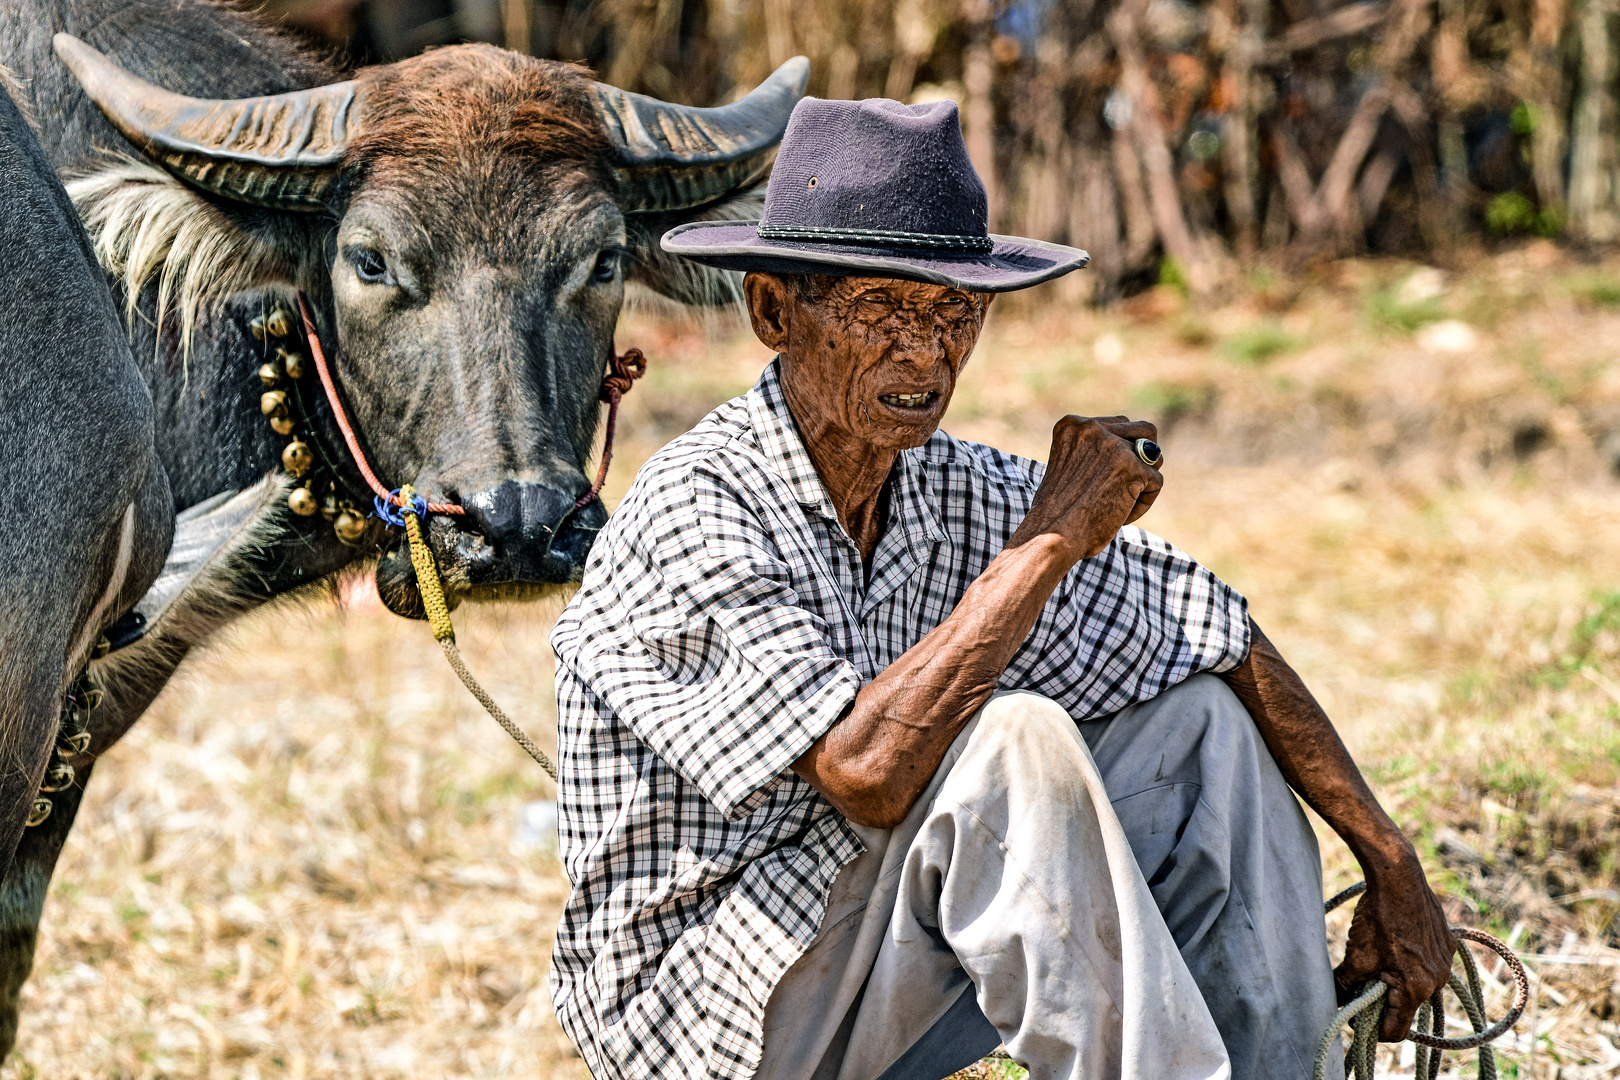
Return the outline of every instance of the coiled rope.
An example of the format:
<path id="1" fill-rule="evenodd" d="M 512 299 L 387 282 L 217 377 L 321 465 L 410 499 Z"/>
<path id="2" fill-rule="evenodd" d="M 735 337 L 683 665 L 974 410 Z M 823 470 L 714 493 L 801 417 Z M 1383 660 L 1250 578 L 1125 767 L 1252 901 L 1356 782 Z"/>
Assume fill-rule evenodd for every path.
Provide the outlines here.
<path id="1" fill-rule="evenodd" d="M 514 721 L 510 719 L 468 670 L 457 645 L 443 586 L 432 552 L 421 526 L 429 513 L 465 516 L 465 508 L 457 504 L 428 502 L 408 485 L 391 491 L 383 486 L 370 466 L 342 404 L 304 296 L 298 292 L 297 303 L 315 365 L 333 415 L 359 472 L 374 492 L 375 515 L 390 524 L 404 527 L 418 586 L 433 634 L 451 667 L 468 691 L 541 768 L 556 782 L 559 775 L 553 762 Z M 646 361 L 640 350 L 630 349 L 622 354 L 615 353 L 599 392 L 599 400 L 609 405 L 602 457 L 594 483 L 574 504 L 573 510 L 581 510 L 600 494 L 611 462 L 617 413 L 622 397 L 646 371 Z"/>
<path id="2" fill-rule="evenodd" d="M 1529 983 L 1523 964 L 1503 942 L 1488 934 L 1472 928 L 1451 926 L 1465 975 L 1451 974 L 1447 983 L 1459 1000 L 1475 1033 L 1455 1039 L 1445 1037 L 1444 986 L 1418 1008 L 1415 1026 L 1405 1038 L 1417 1044 L 1414 1077 L 1418 1080 L 1437 1080 L 1441 1064 L 1441 1052 L 1478 1049 L 1478 1075 L 1481 1080 L 1497 1080 L 1494 1052 L 1488 1044 L 1507 1032 L 1518 1020 L 1528 1003 Z M 1353 1037 L 1344 1059 L 1346 1079 L 1373 1080 L 1379 1033 L 1387 1006 L 1388 985 L 1375 979 L 1363 985 L 1354 1000 L 1342 1008 L 1327 1027 L 1316 1055 L 1313 1080 L 1326 1080 L 1326 1070 L 1333 1043 L 1345 1024 L 1351 1025 Z M 1494 1024 L 1488 1024 L 1483 1008 L 1484 996 L 1478 968 L 1464 941 L 1478 942 L 1498 954 L 1507 965 L 1516 985 L 1513 1000 L 1508 1013 Z M 1324 911 L 1331 911 L 1365 891 L 1365 883 L 1358 883 L 1327 900 Z"/>

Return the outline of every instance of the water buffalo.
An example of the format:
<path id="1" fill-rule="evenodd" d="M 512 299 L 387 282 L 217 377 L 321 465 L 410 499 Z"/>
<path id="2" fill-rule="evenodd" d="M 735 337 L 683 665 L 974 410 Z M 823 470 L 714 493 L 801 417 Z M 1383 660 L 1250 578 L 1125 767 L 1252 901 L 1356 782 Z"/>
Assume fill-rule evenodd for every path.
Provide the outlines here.
<path id="1" fill-rule="evenodd" d="M 91 762 L 72 741 L 94 696 L 82 685 L 69 692 L 113 617 L 135 603 L 157 576 L 169 546 L 174 513 L 165 472 L 154 451 L 153 403 L 128 347 L 118 307 L 65 191 L 11 97 L 0 69 L 0 281 L 0 440 L 7 462 L 0 472 L 0 504 L 7 520 L 0 532 L 0 863 L 16 858 L 18 868 L 52 866 L 73 815 L 53 815 L 57 805 L 75 804 Z M 22 896 L 32 907 L 9 913 L 0 925 L 0 956 L 29 957 L 44 894 L 41 887 Z M 27 963 L 0 971 L 0 1003 L 14 1005 Z M 67 729 L 60 753 L 52 750 L 65 719 Z M 40 808 L 32 805 L 42 785 L 48 790 Z M 31 812 L 38 825 L 24 831 Z"/>
<path id="2" fill-rule="evenodd" d="M 397 613 L 419 615 L 420 597 L 399 536 L 366 515 L 370 495 L 349 459 L 301 346 L 294 297 L 305 295 L 361 440 L 381 477 L 467 509 L 463 518 L 434 517 L 429 534 L 453 602 L 529 591 L 575 580 L 605 512 L 599 500 L 580 501 L 599 415 L 598 396 L 627 282 L 689 304 L 728 300 L 734 283 L 671 261 L 655 245 L 662 230 L 692 217 L 748 213 L 808 70 L 796 59 L 742 101 L 710 111 L 670 105 L 594 83 L 583 69 L 476 45 L 449 47 L 396 63 L 345 74 L 235 7 L 198 0 L 13 0 L 0 7 L 0 61 L 17 70 L 51 162 L 62 175 L 128 316 L 130 341 L 155 407 L 156 450 L 171 482 L 179 532 L 162 578 L 114 627 L 121 647 L 89 667 L 106 698 L 89 716 L 92 758 L 136 721 L 193 645 L 240 612 L 374 558 L 380 594 Z M 54 851 L 18 862 L 0 885 L 0 927 L 12 943 L 0 958 L 0 988 L 24 978 Z M 9 1047 L 15 1018 L 0 1001 L 0 1046 Z M 51 828 L 65 830 L 74 807 L 61 806 Z"/>

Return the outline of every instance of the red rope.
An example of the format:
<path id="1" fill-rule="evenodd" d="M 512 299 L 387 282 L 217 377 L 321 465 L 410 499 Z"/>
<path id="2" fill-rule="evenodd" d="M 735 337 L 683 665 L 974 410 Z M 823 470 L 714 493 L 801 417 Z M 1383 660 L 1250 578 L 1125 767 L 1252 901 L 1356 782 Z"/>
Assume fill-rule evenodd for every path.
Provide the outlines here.
<path id="1" fill-rule="evenodd" d="M 400 507 L 406 507 L 405 501 L 383 486 L 369 465 L 340 400 L 302 291 L 297 294 L 297 301 L 313 359 L 328 401 L 353 459 L 364 479 L 378 497 Z M 639 349 L 629 349 L 622 356 L 615 353 L 611 361 L 611 373 L 605 377 L 599 395 L 600 400 L 609 404 L 603 454 L 597 477 L 590 489 L 575 502 L 575 509 L 581 509 L 598 495 L 605 481 L 611 459 L 618 407 L 623 395 L 646 372 L 646 361 Z M 427 512 L 451 515 L 465 515 L 465 508 L 458 504 L 427 502 Z"/>
<path id="2" fill-rule="evenodd" d="M 647 365 L 644 357 L 639 349 L 631 348 L 621 355 L 615 353 L 611 361 L 612 372 L 604 380 L 598 399 L 609 404 L 602 457 L 597 476 L 589 490 L 574 503 L 575 510 L 582 509 L 597 497 L 605 482 L 611 461 L 617 414 L 622 395 L 628 392 L 635 381 L 645 374 Z"/>

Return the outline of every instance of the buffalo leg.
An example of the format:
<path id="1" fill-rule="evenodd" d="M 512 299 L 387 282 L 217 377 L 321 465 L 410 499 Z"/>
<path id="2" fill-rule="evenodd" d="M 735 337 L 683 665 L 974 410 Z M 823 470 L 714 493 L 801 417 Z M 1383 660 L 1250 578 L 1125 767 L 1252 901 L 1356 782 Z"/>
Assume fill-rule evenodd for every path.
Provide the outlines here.
<path id="1" fill-rule="evenodd" d="M 25 830 L 4 878 L 0 880 L 0 1058 L 9 1055 L 17 1039 L 20 991 L 32 969 L 35 953 L 38 929 L 50 880 L 82 800 L 84 783 L 88 781 L 94 762 L 89 762 L 77 768 L 76 782 L 50 796 L 54 810 L 43 823 Z"/>

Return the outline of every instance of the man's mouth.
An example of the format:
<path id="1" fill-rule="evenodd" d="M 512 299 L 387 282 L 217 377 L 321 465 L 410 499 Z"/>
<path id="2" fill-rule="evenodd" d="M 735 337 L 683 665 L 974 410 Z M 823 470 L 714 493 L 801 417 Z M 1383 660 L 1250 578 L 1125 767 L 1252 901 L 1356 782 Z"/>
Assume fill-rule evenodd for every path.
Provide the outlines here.
<path id="1" fill-rule="evenodd" d="M 890 407 L 905 409 L 924 409 L 933 405 L 939 396 L 935 391 L 904 394 L 881 394 L 879 400 Z"/>

